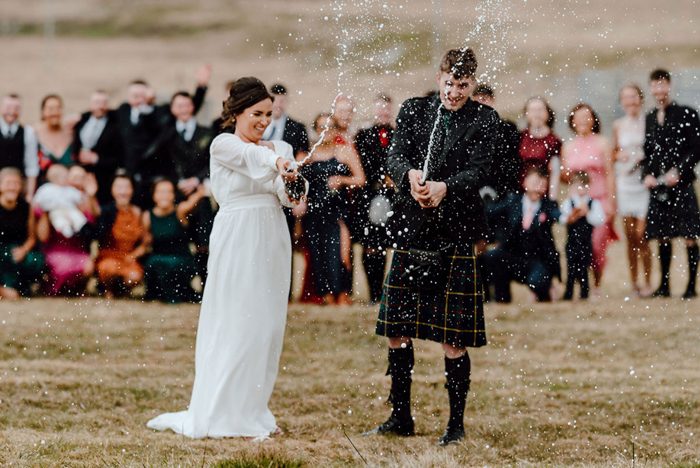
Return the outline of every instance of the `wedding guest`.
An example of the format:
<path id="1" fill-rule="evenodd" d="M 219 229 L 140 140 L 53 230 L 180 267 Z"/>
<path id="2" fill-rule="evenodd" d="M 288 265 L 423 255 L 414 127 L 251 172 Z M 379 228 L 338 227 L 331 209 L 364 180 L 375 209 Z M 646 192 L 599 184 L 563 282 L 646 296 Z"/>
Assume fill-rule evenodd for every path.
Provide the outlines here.
<path id="1" fill-rule="evenodd" d="M 606 213 L 606 222 L 594 228 L 592 238 L 593 252 L 592 267 L 594 279 L 594 287 L 590 298 L 597 300 L 601 297 L 601 286 L 603 273 L 607 262 L 606 252 L 609 245 L 618 239 L 614 226 L 614 217 L 617 211 L 615 177 L 613 158 L 613 147 L 609 140 L 600 134 L 600 121 L 594 110 L 588 104 L 578 104 L 570 112 L 568 122 L 571 129 L 575 135 L 573 139 L 565 144 L 562 150 L 562 180 L 568 183 L 572 173 L 579 171 L 586 171 L 590 180 L 590 198 L 600 200 Z"/>
<path id="2" fill-rule="evenodd" d="M 194 117 L 195 107 L 192 97 L 186 92 L 178 92 L 173 96 L 170 111 L 175 118 L 175 123 L 163 131 L 157 141 L 146 154 L 147 163 L 154 168 L 148 172 L 170 180 L 177 186 L 176 203 L 183 201 L 193 193 L 202 184 L 209 186 L 209 150 L 213 137 L 211 129 L 199 125 Z M 189 227 L 190 236 L 197 249 L 196 259 L 200 278 L 205 282 L 207 274 L 207 269 L 209 237 L 213 223 L 214 211 L 209 196 L 204 196 L 189 215 L 190 220 Z"/>
<path id="3" fill-rule="evenodd" d="M 696 281 L 700 255 L 696 239 L 700 236 L 700 212 L 696 194 L 693 184 L 696 179 L 694 169 L 700 160 L 700 121 L 696 110 L 677 104 L 671 97 L 671 76 L 668 71 L 660 69 L 651 72 L 649 88 L 656 101 L 656 108 L 646 115 L 644 148 L 645 158 L 642 163 L 642 173 L 646 187 L 651 190 L 651 195 L 646 232 L 647 239 L 658 239 L 661 271 L 661 283 L 654 296 L 670 297 L 670 267 L 672 256 L 671 238 L 684 237 L 687 251 L 689 280 L 683 298 L 691 299 L 697 296 Z"/>
<path id="4" fill-rule="evenodd" d="M 43 271 L 44 263 L 43 256 L 35 248 L 36 243 L 35 218 L 30 206 L 21 195 L 22 191 L 22 175 L 19 169 L 11 167 L 0 168 L 0 237 L 0 298 L 7 299 L 13 299 L 30 294 L 32 285 L 40 281 Z"/>
<path id="5" fill-rule="evenodd" d="M 534 97 L 527 101 L 524 109 L 527 128 L 522 133 L 519 150 L 521 161 L 521 182 L 531 167 L 544 167 L 550 177 L 550 186 L 548 194 L 551 199 L 556 200 L 559 194 L 560 163 L 562 142 L 553 131 L 555 120 L 555 113 L 544 98 Z"/>
<path id="6" fill-rule="evenodd" d="M 98 90 L 91 93 L 89 111 L 84 113 L 74 128 L 73 151 L 73 159 L 88 171 L 95 174 L 98 185 L 97 201 L 101 204 L 107 204 L 112 201 L 110 190 L 112 179 L 117 169 L 125 165 L 124 156 L 124 147 L 117 112 L 109 109 L 109 97 L 106 91 Z"/>
<path id="7" fill-rule="evenodd" d="M 22 102 L 20 96 L 12 93 L 3 97 L 0 103 L 0 169 L 7 167 L 16 167 L 26 179 L 25 194 L 29 203 L 35 191 L 39 173 L 38 150 L 37 141 L 34 129 L 29 126 L 24 126 L 19 122 Z"/>
<path id="8" fill-rule="evenodd" d="M 354 134 L 353 128 L 353 122 L 355 110 L 355 106 L 354 99 L 350 96 L 343 94 L 336 99 L 332 113 L 338 127 L 336 138 L 338 144 L 352 145 L 354 142 L 352 138 Z"/>
<path id="9" fill-rule="evenodd" d="M 73 138 L 72 127 L 64 123 L 63 112 L 63 102 L 61 97 L 55 94 L 51 94 L 44 97 L 41 104 L 41 122 L 35 126 L 35 130 L 38 142 L 38 152 L 39 164 L 42 176 L 44 176 L 48 167 L 54 164 L 60 164 L 68 167 L 73 164 Z"/>
<path id="10" fill-rule="evenodd" d="M 152 107 L 147 104 L 148 87 L 145 81 L 138 80 L 131 82 L 127 90 L 127 101 L 116 110 L 123 144 L 124 158 L 124 168 L 132 175 L 135 186 L 134 202 L 141 207 L 148 206 L 152 203 L 148 198 L 149 181 L 153 176 L 146 171 L 144 164 L 144 156 L 159 135 L 159 124 Z"/>
<path id="11" fill-rule="evenodd" d="M 519 192 L 522 188 L 520 176 L 521 172 L 520 143 L 522 137 L 515 124 L 509 121 L 499 118 L 497 125 L 497 138 L 494 159 L 486 186 L 481 189 L 480 193 L 486 205 L 490 205 L 505 200 L 511 195 Z M 489 234 L 487 239 L 480 240 L 476 245 L 476 255 L 484 280 L 484 300 L 489 302 L 491 295 L 491 288 L 488 282 L 489 275 L 486 270 L 486 263 L 485 259 L 487 243 L 497 244 L 504 240 L 507 230 L 507 220 L 502 216 L 487 211 L 489 226 Z M 491 108 L 495 108 L 496 100 L 494 91 L 489 85 L 482 83 L 476 87 L 472 97 L 475 101 Z"/>
<path id="12" fill-rule="evenodd" d="M 567 240 L 565 249 L 567 264 L 567 284 L 563 300 L 572 300 L 576 281 L 580 286 L 580 299 L 587 299 L 589 293 L 588 272 L 593 256 L 592 236 L 594 228 L 601 225 L 605 222 L 606 216 L 600 200 L 589 198 L 589 186 L 590 180 L 587 173 L 583 171 L 576 171 L 571 177 L 568 197 L 562 202 L 559 223 L 567 226 Z"/>
<path id="13" fill-rule="evenodd" d="M 379 94 L 374 100 L 372 109 L 374 125 L 358 132 L 355 138 L 355 146 L 359 155 L 366 181 L 365 185 L 354 190 L 352 196 L 352 204 L 355 215 L 353 219 L 353 239 L 361 244 L 363 249 L 362 261 L 368 282 L 371 304 L 380 303 L 386 264 L 386 248 L 390 243 L 386 228 L 395 186 L 387 174 L 386 161 L 394 130 L 393 117 L 393 101 L 387 94 Z"/>
<path id="14" fill-rule="evenodd" d="M 560 276 L 560 261 L 552 233 L 552 224 L 560 219 L 560 212 L 556 202 L 547 198 L 548 186 L 548 174 L 545 166 L 530 167 L 524 181 L 524 195 L 512 195 L 507 201 L 487 207 L 489 211 L 503 214 L 507 222 L 507 231 L 503 242 L 495 249 L 488 252 L 486 258 L 487 269 L 490 283 L 494 285 L 494 300 L 500 303 L 508 303 L 512 301 L 510 285 L 513 280 L 526 285 L 534 292 L 537 301 L 547 302 L 552 300 L 551 293 L 552 280 Z"/>
<path id="15" fill-rule="evenodd" d="M 87 284 L 94 272 L 94 263 L 90 255 L 89 241 L 92 233 L 85 227 L 79 232 L 70 237 L 66 237 L 54 229 L 49 219 L 48 213 L 38 210 L 39 218 L 37 225 L 37 237 L 43 244 L 43 250 L 48 272 L 48 280 L 44 285 L 45 292 L 52 296 L 68 294 L 73 295 L 84 295 Z M 95 197 L 98 188 L 94 176 L 84 177 L 83 187 L 86 197 L 86 202 L 81 208 L 89 224 L 87 226 L 95 222 L 94 208 L 96 204 Z"/>
<path id="16" fill-rule="evenodd" d="M 168 178 L 154 181 L 152 196 L 155 206 L 142 214 L 142 226 L 148 233 L 144 244 L 151 247 L 151 254 L 146 258 L 144 266 L 146 286 L 146 299 L 173 303 L 196 302 L 200 299 L 191 286 L 191 282 L 197 273 L 196 261 L 190 250 L 187 229 L 189 222 L 188 215 L 205 195 L 204 185 L 199 185 L 186 200 L 178 204 L 175 203 L 176 197 L 174 184 Z"/>
<path id="17" fill-rule="evenodd" d="M 350 146 L 337 144 L 338 129 L 337 122 L 328 114 L 321 114 L 314 121 L 313 130 L 323 137 L 313 153 L 310 161 L 299 170 L 309 183 L 309 193 L 306 211 L 302 219 L 304 234 L 310 254 L 311 275 L 314 283 L 316 296 L 323 298 L 326 304 L 336 303 L 345 304 L 350 302 L 349 294 L 343 283 L 343 269 L 346 276 L 352 274 L 352 265 L 349 253 L 342 244 L 341 228 L 348 208 L 346 194 L 347 188 L 364 184 L 365 177 L 361 167 Z"/>
<path id="18" fill-rule="evenodd" d="M 636 84 L 625 85 L 619 92 L 619 101 L 626 115 L 613 123 L 614 153 L 616 180 L 618 213 L 623 220 L 627 242 L 627 254 L 630 270 L 633 296 L 649 297 L 653 291 L 651 284 L 651 250 L 645 235 L 647 216 L 650 200 L 649 189 L 644 185 L 641 166 L 644 159 L 645 122 L 642 110 L 643 92 Z M 638 269 L 641 263 L 642 268 L 641 276 Z M 639 286 L 640 275 L 643 284 Z"/>
<path id="19" fill-rule="evenodd" d="M 111 298 L 129 296 L 133 288 L 141 283 L 143 278 L 143 268 L 139 261 L 147 252 L 147 248 L 145 236 L 146 232 L 142 223 L 142 213 L 140 209 L 132 204 L 133 186 L 130 175 L 121 169 L 116 175 L 111 186 L 111 194 L 114 201 L 102 208 L 102 213 L 98 221 L 97 236 L 99 243 L 99 250 L 96 261 L 97 275 L 106 297 Z"/>

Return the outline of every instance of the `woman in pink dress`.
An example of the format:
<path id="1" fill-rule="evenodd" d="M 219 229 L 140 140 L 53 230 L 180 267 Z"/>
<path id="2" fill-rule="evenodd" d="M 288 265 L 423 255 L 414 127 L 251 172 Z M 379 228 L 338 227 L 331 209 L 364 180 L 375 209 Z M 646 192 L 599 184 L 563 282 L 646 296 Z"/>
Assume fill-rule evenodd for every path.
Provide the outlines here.
<path id="1" fill-rule="evenodd" d="M 607 261 L 606 254 L 607 246 L 618 239 L 613 226 L 614 217 L 617 210 L 614 194 L 616 193 L 613 154 L 613 148 L 609 140 L 600 134 L 600 122 L 598 116 L 588 104 L 577 104 L 569 114 L 569 125 L 575 134 L 574 138 L 563 146 L 562 153 L 562 165 L 564 169 L 562 173 L 562 180 L 568 183 L 572 173 L 579 171 L 585 171 L 590 178 L 589 193 L 591 198 L 600 200 L 606 213 L 606 222 L 602 225 L 594 228 L 592 237 L 593 251 L 592 267 L 594 276 L 594 287 L 592 293 L 592 299 L 600 298 L 600 288 L 603 272 Z"/>
<path id="2" fill-rule="evenodd" d="M 48 280 L 45 286 L 45 292 L 49 295 L 73 294 L 80 295 L 84 294 L 87 283 L 94 273 L 94 263 L 90 256 L 89 239 L 84 238 L 79 231 L 69 238 L 54 229 L 46 212 L 42 213 L 36 206 L 35 211 L 39 217 L 37 224 L 37 236 L 42 243 L 48 272 Z M 80 208 L 85 215 L 89 223 L 94 223 L 95 218 L 99 215 L 95 197 L 97 190 L 97 183 L 93 174 L 81 174 L 77 171 L 77 176 L 70 183 L 86 193 L 86 199 Z"/>

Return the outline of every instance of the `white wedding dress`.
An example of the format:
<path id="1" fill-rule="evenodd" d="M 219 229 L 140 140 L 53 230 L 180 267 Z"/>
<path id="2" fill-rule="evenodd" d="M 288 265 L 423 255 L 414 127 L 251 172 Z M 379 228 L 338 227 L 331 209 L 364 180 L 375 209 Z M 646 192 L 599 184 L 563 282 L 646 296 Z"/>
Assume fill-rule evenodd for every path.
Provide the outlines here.
<path id="1" fill-rule="evenodd" d="M 286 142 L 274 141 L 275 152 L 264 147 L 243 142 L 237 135 L 223 134 L 214 139 L 211 145 L 211 185 L 213 194 L 219 206 L 210 240 L 209 272 L 203 296 L 197 333 L 195 357 L 195 378 L 190 404 L 186 411 L 163 414 L 148 422 L 147 427 L 158 430 L 170 430 L 191 438 L 265 437 L 277 430 L 276 419 L 267 407 L 277 375 L 286 321 L 291 265 L 291 242 L 286 220 L 280 205 L 291 206 L 276 167 L 278 156 L 293 161 L 292 148 Z"/>

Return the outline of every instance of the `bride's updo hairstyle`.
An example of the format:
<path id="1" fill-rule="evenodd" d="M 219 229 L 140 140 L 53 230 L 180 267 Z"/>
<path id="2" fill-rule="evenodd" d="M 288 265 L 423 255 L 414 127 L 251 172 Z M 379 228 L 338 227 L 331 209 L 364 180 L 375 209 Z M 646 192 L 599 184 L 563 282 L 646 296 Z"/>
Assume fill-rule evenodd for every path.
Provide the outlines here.
<path id="1" fill-rule="evenodd" d="M 265 85 L 258 79 L 254 77 L 243 77 L 234 82 L 230 89 L 229 97 L 223 103 L 222 117 L 223 121 L 222 128 L 230 127 L 235 130 L 235 116 L 240 114 L 246 109 L 266 99 L 275 100 L 269 92 Z"/>

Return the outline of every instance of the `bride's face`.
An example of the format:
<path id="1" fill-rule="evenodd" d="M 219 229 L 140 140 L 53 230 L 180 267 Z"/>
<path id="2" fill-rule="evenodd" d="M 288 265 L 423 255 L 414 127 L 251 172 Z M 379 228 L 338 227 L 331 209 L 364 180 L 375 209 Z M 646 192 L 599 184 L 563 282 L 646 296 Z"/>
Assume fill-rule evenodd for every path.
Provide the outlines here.
<path id="1" fill-rule="evenodd" d="M 265 130 L 271 122 L 272 110 L 272 100 L 268 98 L 246 109 L 240 114 L 236 116 L 236 125 L 235 134 L 245 141 L 254 143 L 258 143 L 261 139 Z"/>

